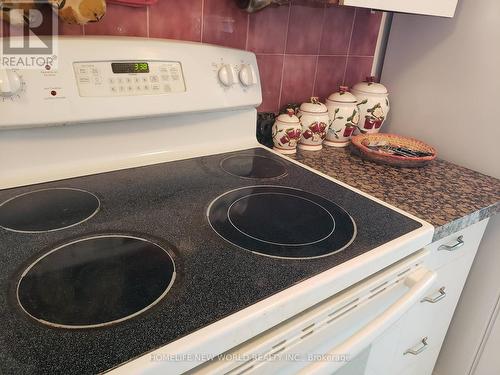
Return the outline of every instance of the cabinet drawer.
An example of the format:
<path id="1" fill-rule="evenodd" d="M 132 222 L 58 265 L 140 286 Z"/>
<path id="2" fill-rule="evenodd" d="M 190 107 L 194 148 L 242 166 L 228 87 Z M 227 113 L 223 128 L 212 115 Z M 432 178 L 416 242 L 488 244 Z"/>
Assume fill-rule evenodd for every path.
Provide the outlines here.
<path id="1" fill-rule="evenodd" d="M 431 244 L 426 247 L 430 252 L 427 263 L 430 269 L 437 269 L 466 254 L 474 253 L 476 252 L 489 219 L 486 219 Z"/>
<path id="2" fill-rule="evenodd" d="M 403 369 L 415 367 L 417 362 L 420 369 L 420 374 L 431 374 L 433 368 L 446 334 L 475 255 L 475 251 L 467 251 L 464 255 L 441 268 L 437 272 L 437 278 L 433 288 L 426 298 L 414 307 L 402 320 L 401 333 L 396 348 L 396 355 L 395 359 L 396 373 L 400 373 Z M 419 354 L 412 354 L 406 351 L 413 349 L 417 349 L 424 346 L 421 341 L 427 337 L 425 349 Z"/>

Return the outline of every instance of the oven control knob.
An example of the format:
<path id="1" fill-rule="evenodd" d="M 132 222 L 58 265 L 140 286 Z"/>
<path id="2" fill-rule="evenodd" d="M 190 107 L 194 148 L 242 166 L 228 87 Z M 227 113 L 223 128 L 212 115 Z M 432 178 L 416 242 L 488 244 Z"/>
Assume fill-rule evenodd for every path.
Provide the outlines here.
<path id="1" fill-rule="evenodd" d="M 219 69 L 218 74 L 219 81 L 224 85 L 224 86 L 229 87 L 233 85 L 235 83 L 236 79 L 234 69 L 231 65 L 227 64 L 225 64 Z"/>
<path id="2" fill-rule="evenodd" d="M 22 84 L 20 76 L 15 72 L 11 70 L 5 69 L 0 69 L 0 96 L 5 97 L 10 97 L 16 94 L 21 90 Z"/>
<path id="3" fill-rule="evenodd" d="M 254 70 L 252 66 L 248 64 L 243 64 L 240 69 L 239 75 L 239 79 L 240 81 L 243 85 L 248 87 L 256 84 L 257 82 Z"/>

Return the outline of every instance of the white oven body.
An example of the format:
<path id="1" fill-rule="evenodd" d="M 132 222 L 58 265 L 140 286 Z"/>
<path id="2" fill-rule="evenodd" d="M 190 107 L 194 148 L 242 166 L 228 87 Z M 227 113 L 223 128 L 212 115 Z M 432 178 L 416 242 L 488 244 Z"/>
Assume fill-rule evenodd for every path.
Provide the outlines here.
<path id="1" fill-rule="evenodd" d="M 0 99 L 0 189 L 4 189 L 62 179 L 262 146 L 255 141 L 256 107 L 261 101 L 261 88 L 255 55 L 249 52 L 199 44 L 137 38 L 59 37 L 59 65 L 56 71 L 34 70 L 18 71 L 23 83 L 21 91 L 14 97 Z M 332 178 L 302 166 L 421 223 L 420 228 L 317 275 L 184 337 L 111 370 L 115 374 L 179 374 L 190 370 L 238 373 L 243 370 L 257 374 L 300 371 L 307 373 L 331 373 L 337 368 L 347 368 L 353 364 L 299 361 L 262 361 L 253 363 L 237 361 L 210 361 L 204 367 L 196 367 L 223 353 L 244 352 L 252 356 L 280 350 L 282 354 L 311 351 L 338 354 L 341 350 L 353 358 L 369 346 L 370 342 L 417 300 L 433 276 L 419 262 L 421 253 L 408 264 L 398 263 L 431 242 L 434 229 L 430 224 Z M 117 79 L 109 69 L 110 62 L 149 61 L 150 79 L 166 65 L 173 67 L 174 84 L 155 93 L 152 83 L 146 93 L 137 88 L 125 93 L 113 89 Z M 237 81 L 237 70 L 253 67 L 253 85 L 247 86 Z M 230 64 L 235 83 L 229 87 L 221 83 L 220 70 Z M 145 76 L 138 73 L 129 77 L 134 80 Z M 227 71 L 221 77 L 228 78 Z"/>

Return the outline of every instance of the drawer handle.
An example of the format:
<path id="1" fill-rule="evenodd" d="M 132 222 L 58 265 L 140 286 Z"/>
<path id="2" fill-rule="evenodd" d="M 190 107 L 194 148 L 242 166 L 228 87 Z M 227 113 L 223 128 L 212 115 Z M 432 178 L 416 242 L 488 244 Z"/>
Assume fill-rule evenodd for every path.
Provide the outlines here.
<path id="1" fill-rule="evenodd" d="M 412 348 L 407 349 L 403 354 L 405 355 L 408 354 L 417 355 L 419 354 L 427 348 L 428 344 L 428 337 L 424 337 L 418 345 Z"/>
<path id="2" fill-rule="evenodd" d="M 446 297 L 445 287 L 443 285 L 438 291 L 438 293 L 440 294 L 433 298 L 431 297 L 425 297 L 420 301 L 423 302 L 436 303 Z"/>
<path id="3" fill-rule="evenodd" d="M 462 237 L 462 235 L 457 238 L 457 243 L 453 245 L 443 245 L 439 246 L 438 250 L 454 251 L 458 249 L 464 245 L 463 235 Z"/>

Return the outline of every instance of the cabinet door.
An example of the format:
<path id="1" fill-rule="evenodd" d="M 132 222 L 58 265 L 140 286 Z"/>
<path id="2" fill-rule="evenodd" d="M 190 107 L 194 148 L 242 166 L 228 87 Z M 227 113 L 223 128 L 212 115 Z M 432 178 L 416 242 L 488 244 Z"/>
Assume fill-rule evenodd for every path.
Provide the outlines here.
<path id="1" fill-rule="evenodd" d="M 447 17 L 453 17 L 454 15 L 458 0 L 340 0 L 341 4 L 345 5 L 382 10 L 427 15 Z"/>

